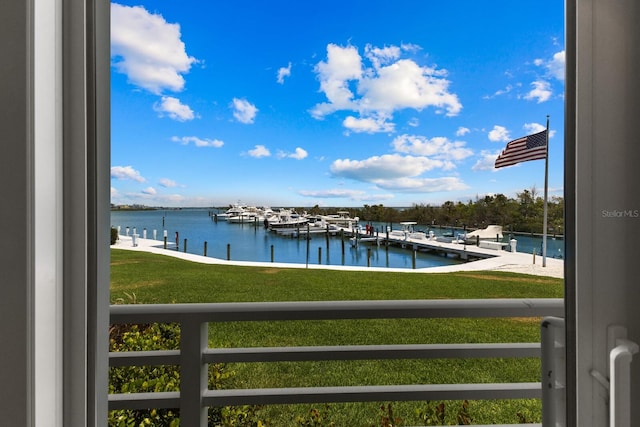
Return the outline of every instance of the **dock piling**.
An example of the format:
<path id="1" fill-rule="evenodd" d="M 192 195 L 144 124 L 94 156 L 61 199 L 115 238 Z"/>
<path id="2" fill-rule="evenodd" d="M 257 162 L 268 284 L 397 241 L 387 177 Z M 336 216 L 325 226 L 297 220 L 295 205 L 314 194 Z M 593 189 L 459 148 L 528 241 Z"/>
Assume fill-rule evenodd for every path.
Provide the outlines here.
<path id="1" fill-rule="evenodd" d="M 327 223 L 326 230 L 326 242 L 327 250 L 329 247 L 329 240 L 330 235 L 329 230 L 329 226 Z"/>

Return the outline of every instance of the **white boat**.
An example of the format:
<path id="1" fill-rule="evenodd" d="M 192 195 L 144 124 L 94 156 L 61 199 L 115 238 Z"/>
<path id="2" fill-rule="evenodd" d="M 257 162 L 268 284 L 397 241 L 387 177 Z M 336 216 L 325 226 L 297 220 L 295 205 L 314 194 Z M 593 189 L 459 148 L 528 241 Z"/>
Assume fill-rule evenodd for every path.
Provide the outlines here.
<path id="1" fill-rule="evenodd" d="M 351 228 L 359 222 L 359 217 L 351 218 L 349 211 L 339 211 L 335 214 L 329 215 L 319 215 L 320 219 L 328 224 L 332 224 L 339 227 L 347 228 Z"/>
<path id="2" fill-rule="evenodd" d="M 299 214 L 292 210 L 288 209 L 281 209 L 280 211 L 276 212 L 265 220 L 267 224 L 268 228 L 273 229 L 292 228 L 296 228 L 305 226 L 310 220 L 304 215 Z"/>
<path id="3" fill-rule="evenodd" d="M 466 240 L 470 241 L 485 240 L 495 240 L 501 241 L 503 237 L 502 226 L 498 225 L 490 225 L 483 229 L 475 230 L 466 234 Z"/>
<path id="4" fill-rule="evenodd" d="M 243 210 L 236 215 L 230 216 L 226 219 L 230 223 L 253 223 L 257 221 L 262 222 L 265 216 L 261 215 L 261 210 L 260 210 L 254 206 L 243 207 Z"/>
<path id="5" fill-rule="evenodd" d="M 244 212 L 246 207 L 242 205 L 238 204 L 235 204 L 228 209 L 223 213 L 222 214 L 218 214 L 217 217 L 220 220 L 228 220 L 229 218 L 236 217 L 240 215 Z"/>
<path id="6" fill-rule="evenodd" d="M 417 222 L 413 221 L 408 221 L 404 222 L 401 222 L 402 229 L 389 231 L 389 239 L 396 239 L 408 241 L 409 240 L 427 240 L 427 235 L 423 232 L 415 231 L 414 228 Z"/>

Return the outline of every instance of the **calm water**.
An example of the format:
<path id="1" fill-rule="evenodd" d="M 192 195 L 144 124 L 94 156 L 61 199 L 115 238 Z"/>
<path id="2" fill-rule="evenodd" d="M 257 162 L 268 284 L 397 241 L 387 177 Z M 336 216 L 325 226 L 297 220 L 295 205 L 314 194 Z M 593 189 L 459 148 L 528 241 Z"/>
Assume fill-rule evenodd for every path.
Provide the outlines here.
<path id="1" fill-rule="evenodd" d="M 163 231 L 167 230 L 168 242 L 175 244 L 177 231 L 180 251 L 184 250 L 184 239 L 187 239 L 187 252 L 202 255 L 204 251 L 204 243 L 207 242 L 207 256 L 223 259 L 227 259 L 227 245 L 230 244 L 230 255 L 232 260 L 254 261 L 270 262 L 272 245 L 275 262 L 321 264 L 359 266 L 367 266 L 367 249 L 371 249 L 370 267 L 412 268 L 412 251 L 400 248 L 369 245 L 361 245 L 354 249 L 346 239 L 344 243 L 344 256 L 340 237 L 330 237 L 328 247 L 325 235 L 312 235 L 308 245 L 307 240 L 281 236 L 267 230 L 260 223 L 257 228 L 252 224 L 230 224 L 225 221 L 214 222 L 209 215 L 210 209 L 185 209 L 180 210 L 129 211 L 111 211 L 111 226 L 116 227 L 121 226 L 121 233 L 125 234 L 125 227 L 134 228 L 142 238 L 145 227 L 147 232 L 147 238 L 153 238 L 153 230 L 157 230 L 157 240 L 163 240 Z M 418 253 L 416 257 L 416 268 L 420 268 L 456 264 L 461 262 L 456 258 L 424 253 Z M 519 251 L 531 253 L 534 248 L 540 253 L 541 240 L 527 236 L 517 236 Z M 563 246 L 562 240 L 548 240 L 548 255 L 561 254 Z"/>

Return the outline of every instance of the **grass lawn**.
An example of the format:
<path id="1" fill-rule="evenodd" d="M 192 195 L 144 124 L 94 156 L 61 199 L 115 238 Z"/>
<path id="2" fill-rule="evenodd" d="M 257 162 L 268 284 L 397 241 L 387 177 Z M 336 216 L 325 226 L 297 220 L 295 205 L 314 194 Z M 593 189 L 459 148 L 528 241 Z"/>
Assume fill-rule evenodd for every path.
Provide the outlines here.
<path id="1" fill-rule="evenodd" d="M 497 272 L 481 272 L 429 274 L 319 270 L 204 265 L 159 255 L 121 250 L 111 250 L 111 301 L 129 303 L 134 293 L 136 303 L 182 303 L 280 301 L 493 298 L 559 298 L 563 296 L 563 280 L 559 279 Z M 212 325 L 209 334 L 211 347 L 309 345 L 435 343 L 462 342 L 539 342 L 539 319 L 401 319 L 397 320 L 362 320 L 275 322 L 242 322 Z M 430 360 L 234 364 L 226 367 L 235 374 L 229 379 L 228 387 L 267 387 L 430 383 L 539 381 L 540 368 L 538 359 L 500 359 Z M 259 409 L 258 415 L 273 425 L 330 425 L 379 426 L 389 410 L 381 411 L 381 403 L 335 404 L 315 408 L 308 405 L 267 407 Z M 514 423 L 540 421 L 540 403 L 536 400 L 470 402 L 469 412 L 476 423 Z M 425 402 L 392 403 L 394 415 L 404 421 L 392 425 L 426 425 L 425 419 L 434 409 Z M 453 422 L 461 402 L 446 402 L 447 419 Z M 311 424 L 310 409 L 317 409 L 328 421 L 324 424 Z M 307 424 L 294 422 L 300 416 Z"/>

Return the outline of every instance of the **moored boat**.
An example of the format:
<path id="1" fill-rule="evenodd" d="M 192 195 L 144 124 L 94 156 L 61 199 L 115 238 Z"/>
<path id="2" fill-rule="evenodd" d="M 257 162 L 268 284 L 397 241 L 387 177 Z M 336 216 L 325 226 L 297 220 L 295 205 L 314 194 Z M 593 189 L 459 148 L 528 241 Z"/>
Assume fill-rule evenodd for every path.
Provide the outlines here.
<path id="1" fill-rule="evenodd" d="M 503 239 L 502 226 L 498 225 L 488 225 L 486 228 L 482 229 L 475 230 L 471 232 L 467 233 L 465 237 L 467 241 L 475 242 L 479 240 L 487 240 L 500 241 Z"/>
<path id="2" fill-rule="evenodd" d="M 335 214 L 327 215 L 319 215 L 320 219 L 328 224 L 333 225 L 344 228 L 352 228 L 359 223 L 359 217 L 351 218 L 349 211 L 339 211 Z"/>
<path id="3" fill-rule="evenodd" d="M 299 214 L 294 211 L 290 209 L 281 209 L 280 211 L 276 212 L 271 216 L 265 219 L 266 225 L 271 229 L 294 228 L 305 226 L 310 220 L 304 215 Z"/>

